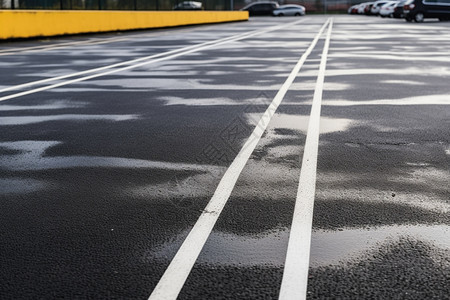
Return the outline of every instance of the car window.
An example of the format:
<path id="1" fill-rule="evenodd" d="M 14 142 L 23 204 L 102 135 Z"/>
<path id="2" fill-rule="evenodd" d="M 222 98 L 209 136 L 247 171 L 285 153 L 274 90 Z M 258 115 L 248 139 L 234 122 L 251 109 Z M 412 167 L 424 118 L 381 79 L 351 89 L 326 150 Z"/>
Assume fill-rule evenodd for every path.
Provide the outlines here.
<path id="1" fill-rule="evenodd" d="M 256 4 L 251 7 L 251 9 L 255 11 L 258 11 L 262 10 L 262 4 Z"/>

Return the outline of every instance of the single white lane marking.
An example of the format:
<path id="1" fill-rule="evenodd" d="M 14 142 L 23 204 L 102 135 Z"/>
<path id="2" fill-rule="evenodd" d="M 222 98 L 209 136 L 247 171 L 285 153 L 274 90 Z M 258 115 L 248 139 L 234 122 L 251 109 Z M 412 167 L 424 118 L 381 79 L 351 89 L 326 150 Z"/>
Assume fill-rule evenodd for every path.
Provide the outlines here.
<path id="1" fill-rule="evenodd" d="M 26 87 L 78 76 L 105 70 L 130 64 L 132 65 L 102 73 L 96 74 L 67 81 L 47 86 L 2 97 L 0 97 L 0 101 L 4 101 L 10 99 L 62 86 L 77 82 L 84 81 L 90 79 L 115 73 L 162 61 L 167 60 L 191 53 L 207 49 L 220 45 L 240 40 L 273 31 L 304 22 L 304 20 L 300 20 L 282 25 L 275 26 L 264 30 L 259 30 L 220 39 L 169 51 L 162 53 L 110 65 L 102 67 L 60 76 L 22 84 L 1 89 L 0 93 L 12 90 L 20 89 Z M 137 64 L 133 64 L 139 62 L 142 63 Z"/>
<path id="2" fill-rule="evenodd" d="M 161 300 L 176 299 L 184 284 L 196 260 L 215 224 L 231 193 L 240 174 L 259 141 L 267 126 L 286 93 L 293 82 L 305 61 L 321 36 L 329 21 L 328 19 L 318 33 L 307 50 L 301 57 L 261 118 L 251 135 L 225 173 L 218 186 L 213 196 L 168 267 L 161 279 L 150 296 L 148 300 Z"/>
<path id="3" fill-rule="evenodd" d="M 311 111 L 304 151 L 302 162 L 300 177 L 294 212 L 282 282 L 279 298 L 281 300 L 306 299 L 311 237 L 313 211 L 315 191 L 319 135 L 320 114 L 326 64 L 332 29 L 333 22 L 331 19 L 323 51 Z"/>
<path id="4" fill-rule="evenodd" d="M 45 45 L 35 46 L 23 48 L 10 48 L 0 50 L 0 56 L 7 56 L 17 54 L 22 54 L 26 52 L 36 52 L 61 48 L 77 45 L 93 45 L 107 43 L 115 42 L 124 40 L 128 40 L 124 36 L 119 38 L 97 39 L 93 39 L 81 41 L 72 42 L 58 43 L 50 45 Z"/>

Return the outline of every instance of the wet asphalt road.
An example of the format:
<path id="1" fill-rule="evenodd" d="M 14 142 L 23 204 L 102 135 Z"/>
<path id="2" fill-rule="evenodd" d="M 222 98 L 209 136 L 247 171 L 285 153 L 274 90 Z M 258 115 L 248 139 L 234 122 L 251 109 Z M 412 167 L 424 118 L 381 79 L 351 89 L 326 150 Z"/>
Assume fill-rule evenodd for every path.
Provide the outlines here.
<path id="1" fill-rule="evenodd" d="M 0 299 L 147 299 L 214 193 L 218 183 L 293 68 L 328 18 L 320 15 L 298 18 L 254 18 L 250 22 L 5 43 L 0 44 L 0 89 L 57 76 L 79 72 L 280 25 L 287 26 L 162 61 L 0 101 Z M 400 20 L 358 16 L 334 16 L 324 84 L 308 290 L 309 299 L 450 299 L 450 23 L 431 20 L 420 25 Z M 280 290 L 310 111 L 325 38 L 324 34 L 306 61 L 240 175 L 228 201 L 179 294 L 179 299 L 276 299 Z M 81 77 L 92 73 L 0 93 L 0 99 L 20 92 Z"/>

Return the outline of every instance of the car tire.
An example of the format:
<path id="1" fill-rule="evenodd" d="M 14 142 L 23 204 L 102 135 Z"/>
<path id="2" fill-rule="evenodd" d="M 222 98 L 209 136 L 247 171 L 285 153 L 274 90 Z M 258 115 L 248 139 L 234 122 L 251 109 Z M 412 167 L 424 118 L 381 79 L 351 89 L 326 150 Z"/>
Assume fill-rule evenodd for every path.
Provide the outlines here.
<path id="1" fill-rule="evenodd" d="M 389 18 L 394 18 L 394 14 L 393 16 L 392 12 L 389 16 Z"/>
<path id="2" fill-rule="evenodd" d="M 411 22 L 414 20 L 410 17 L 405 17 L 405 19 L 407 22 Z"/>
<path id="3" fill-rule="evenodd" d="M 280 17 L 285 16 L 283 15 L 285 14 L 281 13 L 276 16 Z"/>
<path id="4" fill-rule="evenodd" d="M 414 21 L 417 23 L 422 23 L 424 20 L 424 14 L 421 12 L 417 12 L 419 13 L 416 13 L 414 17 Z"/>
<path id="5" fill-rule="evenodd" d="M 301 16 L 301 14 L 299 13 L 295 13 L 295 16 Z"/>

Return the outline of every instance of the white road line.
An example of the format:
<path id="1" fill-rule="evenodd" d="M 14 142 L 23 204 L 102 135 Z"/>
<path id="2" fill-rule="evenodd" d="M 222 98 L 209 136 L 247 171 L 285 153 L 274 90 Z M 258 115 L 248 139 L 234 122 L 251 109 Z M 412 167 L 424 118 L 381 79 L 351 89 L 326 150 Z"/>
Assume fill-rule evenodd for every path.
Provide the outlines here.
<path id="1" fill-rule="evenodd" d="M 85 44 L 90 45 L 94 45 L 107 43 L 111 43 L 119 41 L 129 40 L 137 37 L 139 38 L 143 38 L 155 36 L 163 36 L 168 34 L 166 33 L 150 33 L 148 34 L 136 34 L 128 35 L 123 37 L 103 38 L 96 38 L 82 41 L 57 43 L 49 45 L 44 45 L 36 46 L 21 48 L 7 48 L 0 50 L 0 56 L 12 55 L 17 54 L 21 54 L 27 52 L 37 52 L 67 47 L 74 45 L 76 46 Z M 196 29 L 177 29 L 176 32 L 177 34 L 185 32 L 190 32 Z M 219 25 L 221 24 L 215 24 L 210 26 L 203 25 L 202 28 L 203 29 Z"/>
<path id="2" fill-rule="evenodd" d="M 72 46 L 85 45 L 91 45 L 107 43 L 115 42 L 124 40 L 128 40 L 124 36 L 119 38 L 97 39 L 86 40 L 74 42 L 58 43 L 51 45 L 43 45 L 24 48 L 16 48 L 4 49 L 0 50 L 0 56 L 4 56 L 28 52 L 36 52 L 40 51 L 51 50 L 61 48 Z"/>
<path id="3" fill-rule="evenodd" d="M 267 29 L 254 31 L 229 37 L 203 43 L 169 51 L 162 53 L 110 65 L 102 67 L 65 75 L 50 78 L 41 80 L 18 85 L 5 88 L 0 90 L 0 93 L 12 90 L 20 89 L 26 87 L 78 76 L 105 70 L 126 65 L 144 61 L 145 62 L 110 71 L 103 73 L 88 76 L 51 85 L 39 88 L 2 97 L 0 97 L 0 101 L 4 101 L 10 99 L 42 91 L 65 85 L 90 79 L 115 73 L 149 64 L 171 59 L 187 54 L 203 50 L 227 43 L 236 41 L 273 31 L 294 25 L 304 22 L 304 20 L 300 20 L 282 25 L 274 26 Z"/>
<path id="4" fill-rule="evenodd" d="M 319 128 L 322 96 L 327 58 L 333 24 L 331 20 L 322 54 L 320 66 L 313 100 L 302 162 L 300 177 L 288 247 L 279 300 L 306 299 L 311 237 L 313 211 L 315 191 L 319 135 Z"/>
<path id="5" fill-rule="evenodd" d="M 173 259 L 149 298 L 149 300 L 161 300 L 176 299 L 184 284 L 198 256 L 211 232 L 233 189 L 240 174 L 263 134 L 276 110 L 296 77 L 302 66 L 321 36 L 329 21 L 328 19 L 318 33 L 307 50 L 301 57 L 261 118 L 253 132 L 223 176 L 213 196 Z"/>
<path id="6" fill-rule="evenodd" d="M 223 40 L 230 39 L 230 37 L 222 39 L 203 43 L 198 45 L 194 45 L 157 54 L 118 63 L 88 70 L 69 74 L 50 78 L 45 79 L 31 82 L 0 89 L 0 94 L 7 91 L 20 89 L 26 87 L 45 83 L 64 79 L 74 77 L 105 70 L 110 69 L 121 66 L 138 62 L 155 58 L 180 52 L 199 47 Z"/>

